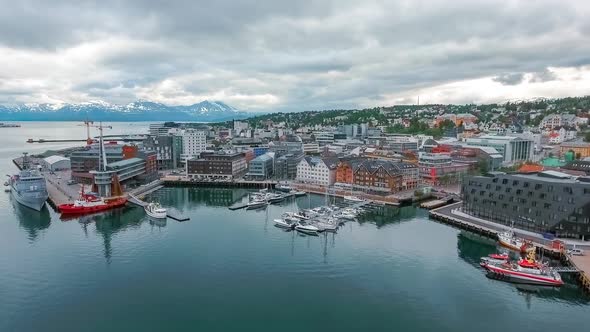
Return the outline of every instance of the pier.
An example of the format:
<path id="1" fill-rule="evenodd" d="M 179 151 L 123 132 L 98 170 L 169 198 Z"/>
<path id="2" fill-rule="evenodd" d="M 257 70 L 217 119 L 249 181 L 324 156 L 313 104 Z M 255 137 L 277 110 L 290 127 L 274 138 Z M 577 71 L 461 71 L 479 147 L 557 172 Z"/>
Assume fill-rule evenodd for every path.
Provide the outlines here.
<path id="1" fill-rule="evenodd" d="M 157 180 L 137 188 L 127 194 L 128 198 L 128 202 L 139 206 L 144 208 L 148 203 L 142 200 L 147 195 L 160 189 L 164 187 L 162 180 Z M 186 221 L 191 219 L 185 216 L 179 211 L 175 209 L 171 209 L 167 208 L 167 217 L 179 221 Z"/>
<path id="2" fill-rule="evenodd" d="M 564 273 L 576 273 L 578 276 L 578 280 L 585 292 L 590 293 L 590 256 L 578 256 L 568 255 L 565 251 L 552 248 L 550 245 L 551 240 L 545 239 L 539 234 L 515 228 L 513 230 L 516 235 L 532 242 L 537 249 L 538 253 L 559 259 L 563 267 L 556 268 L 556 271 Z M 496 240 L 498 239 L 498 234 L 510 229 L 510 227 L 468 215 L 460 211 L 461 202 L 456 203 L 431 210 L 429 214 L 430 218 L 454 227 L 462 229 Z M 583 246 L 586 250 L 590 249 L 590 243 Z M 574 245 L 566 240 L 562 242 L 570 246 Z M 578 247 L 582 246 L 576 243 Z"/>

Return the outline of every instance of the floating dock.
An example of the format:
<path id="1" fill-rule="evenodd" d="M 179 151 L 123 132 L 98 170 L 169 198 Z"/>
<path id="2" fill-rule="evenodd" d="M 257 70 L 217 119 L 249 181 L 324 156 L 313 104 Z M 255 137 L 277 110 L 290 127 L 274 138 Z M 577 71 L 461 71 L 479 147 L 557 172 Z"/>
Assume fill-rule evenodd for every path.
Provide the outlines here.
<path id="1" fill-rule="evenodd" d="M 431 210 L 429 214 L 430 218 L 457 228 L 463 229 L 496 240 L 498 239 L 498 233 L 504 232 L 509 227 L 471 216 L 455 213 L 462 203 L 460 202 Z M 534 243 L 538 253 L 559 259 L 563 267 L 556 268 L 561 272 L 576 273 L 581 286 L 585 292 L 590 293 L 590 256 L 571 256 L 562 251 L 549 247 L 549 240 L 539 237 L 533 237 L 517 229 L 513 229 L 516 235 Z"/>

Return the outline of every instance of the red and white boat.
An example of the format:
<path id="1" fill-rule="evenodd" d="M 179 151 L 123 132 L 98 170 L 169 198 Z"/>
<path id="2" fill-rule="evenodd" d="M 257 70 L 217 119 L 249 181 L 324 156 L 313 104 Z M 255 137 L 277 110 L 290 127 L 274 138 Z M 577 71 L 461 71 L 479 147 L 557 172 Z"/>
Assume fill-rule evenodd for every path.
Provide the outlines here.
<path id="1" fill-rule="evenodd" d="M 482 265 L 493 277 L 511 282 L 518 283 L 541 285 L 558 287 L 564 284 L 559 273 L 556 271 L 545 265 L 537 263 L 534 258 L 534 251 L 530 251 L 527 259 L 522 259 L 516 263 L 506 261 L 502 263 L 482 263 Z"/>
<path id="2" fill-rule="evenodd" d="M 91 193 L 86 194 L 82 191 L 79 199 L 75 200 L 74 203 L 64 204 L 59 205 L 58 209 L 62 214 L 79 215 L 99 212 L 123 206 L 127 203 L 127 198 L 123 196 L 119 197 L 103 198 Z"/>
<path id="3" fill-rule="evenodd" d="M 510 255 L 506 254 L 500 254 L 494 253 L 496 254 L 491 254 L 485 257 L 481 257 L 480 261 L 480 265 L 483 266 L 486 264 L 500 264 L 508 261 Z"/>

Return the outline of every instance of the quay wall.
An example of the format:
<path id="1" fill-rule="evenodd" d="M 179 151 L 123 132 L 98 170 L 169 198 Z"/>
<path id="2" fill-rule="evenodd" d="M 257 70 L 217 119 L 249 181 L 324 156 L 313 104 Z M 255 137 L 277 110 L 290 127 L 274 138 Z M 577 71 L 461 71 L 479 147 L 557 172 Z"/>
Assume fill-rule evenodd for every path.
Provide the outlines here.
<path id="1" fill-rule="evenodd" d="M 429 213 L 430 218 L 442 223 L 496 240 L 498 240 L 498 234 L 500 230 L 485 226 L 471 221 L 463 220 L 449 213 L 453 206 L 459 206 L 461 202 L 431 210 Z M 557 259 L 558 259 L 563 266 L 576 268 L 579 272 L 577 272 L 577 279 L 584 291 L 590 294 L 590 272 L 588 268 L 574 262 L 575 258 L 569 255 L 563 250 L 556 250 L 534 239 L 526 238 L 533 242 L 536 247 L 537 253 Z"/>

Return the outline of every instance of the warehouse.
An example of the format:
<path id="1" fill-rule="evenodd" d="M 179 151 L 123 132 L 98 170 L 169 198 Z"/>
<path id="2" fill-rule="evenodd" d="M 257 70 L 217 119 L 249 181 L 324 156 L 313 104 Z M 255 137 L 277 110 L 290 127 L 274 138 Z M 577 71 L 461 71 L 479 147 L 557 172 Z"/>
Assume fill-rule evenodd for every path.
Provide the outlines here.
<path id="1" fill-rule="evenodd" d="M 52 171 L 68 170 L 71 168 L 70 159 L 61 156 L 55 155 L 54 156 L 50 156 L 43 159 L 43 165 L 45 169 Z"/>

